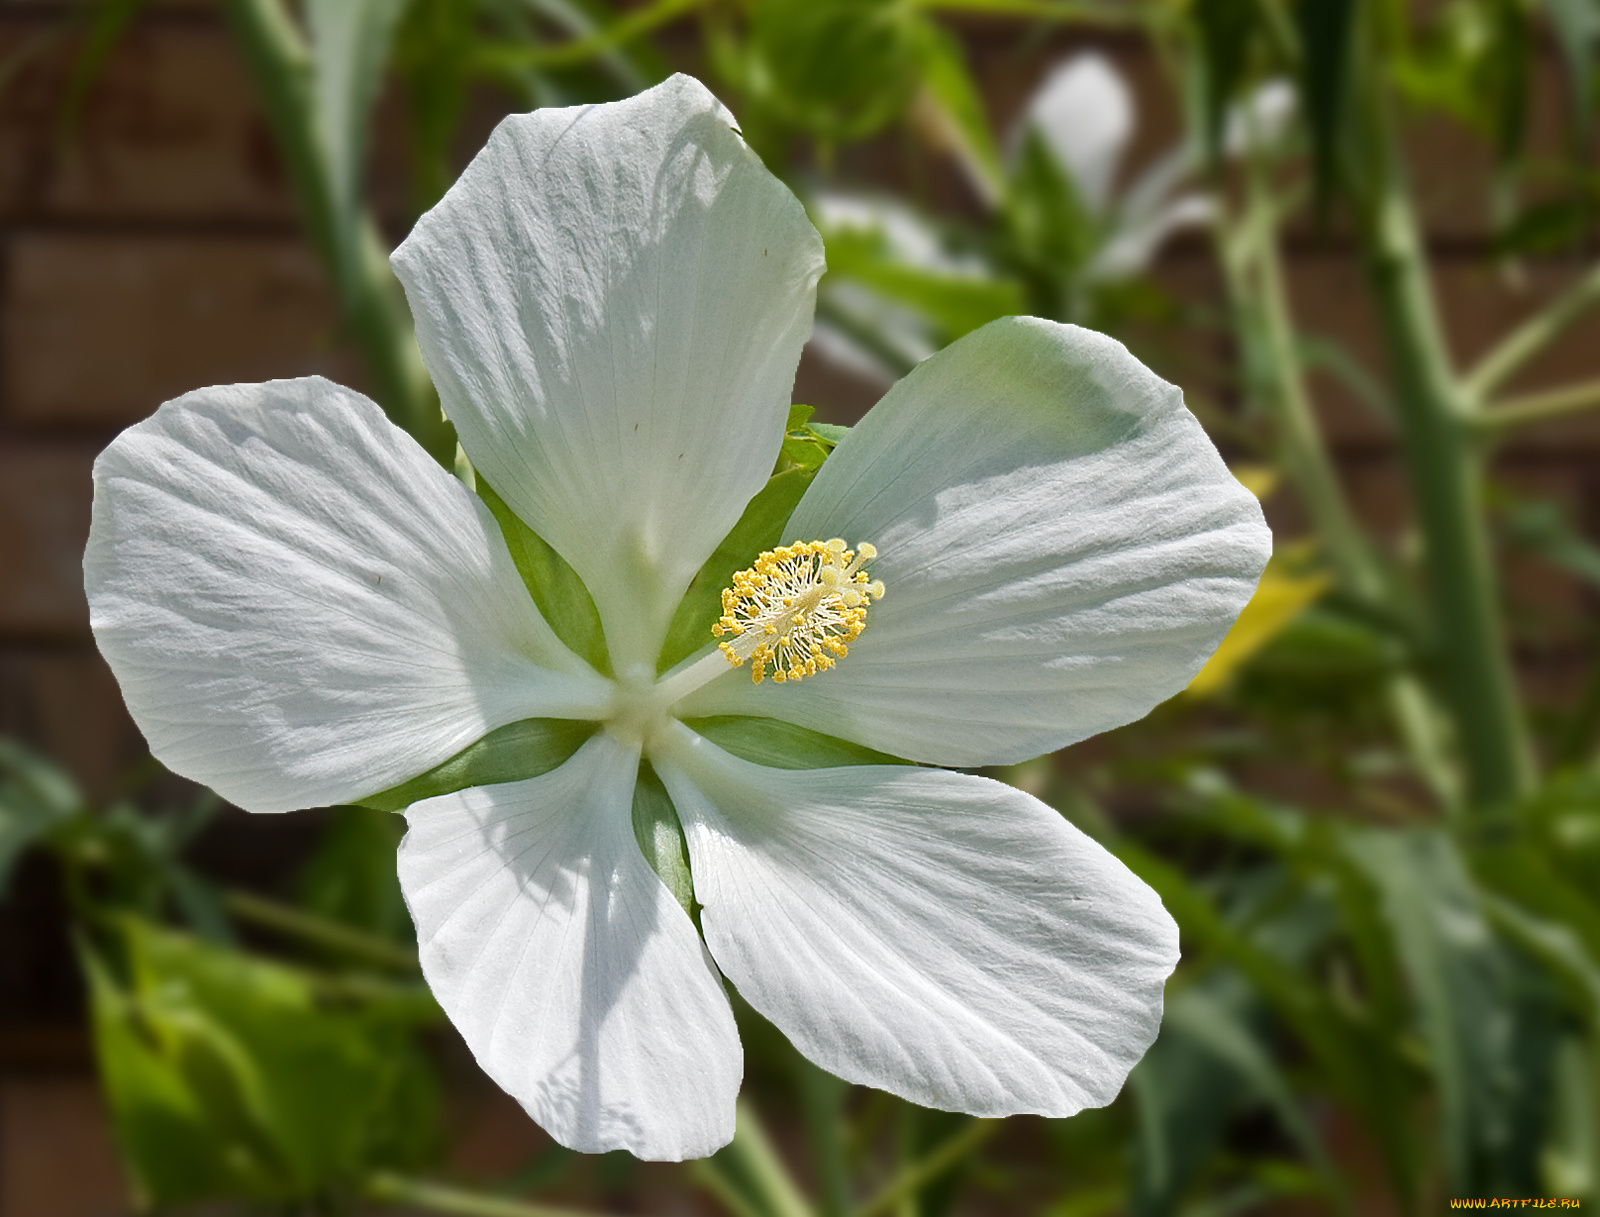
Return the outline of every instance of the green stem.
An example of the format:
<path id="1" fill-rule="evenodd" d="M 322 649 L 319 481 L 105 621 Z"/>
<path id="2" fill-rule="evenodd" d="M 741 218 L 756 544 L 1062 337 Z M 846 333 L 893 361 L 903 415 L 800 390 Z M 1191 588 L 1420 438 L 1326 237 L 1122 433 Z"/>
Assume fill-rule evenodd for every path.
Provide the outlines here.
<path id="1" fill-rule="evenodd" d="M 525 1202 L 407 1178 L 388 1172 L 375 1172 L 364 1181 L 363 1191 L 369 1199 L 383 1203 L 399 1203 L 459 1217 L 605 1217 L 596 1213 Z"/>
<path id="2" fill-rule="evenodd" d="M 1395 379 L 1404 453 L 1424 540 L 1439 662 L 1466 772 L 1468 805 L 1479 814 L 1505 809 L 1530 787 L 1532 776 L 1519 705 L 1503 637 L 1482 508 L 1480 457 L 1465 420 L 1465 402 L 1447 351 L 1413 209 L 1403 181 L 1382 101 L 1369 116 L 1375 123 L 1371 188 L 1358 202 L 1358 215 L 1368 270 Z"/>
<path id="3" fill-rule="evenodd" d="M 239 919 L 351 957 L 359 958 L 386 968 L 414 973 L 419 970 L 418 953 L 391 941 L 247 892 L 235 889 L 222 892 L 221 898 L 224 908 Z"/>
<path id="4" fill-rule="evenodd" d="M 222 0 L 224 11 L 245 58 L 286 165 L 309 236 L 334 285 L 346 325 L 362 353 L 378 401 L 396 424 L 408 430 L 447 468 L 454 455 L 454 438 L 440 415 L 437 397 L 422 365 L 401 289 L 389 265 L 373 218 L 357 206 L 341 202 L 317 122 L 313 55 L 282 0 Z"/>
<path id="5" fill-rule="evenodd" d="M 706 5 L 709 0 L 657 0 L 653 4 L 634 10 L 606 27 L 586 36 L 554 46 L 492 46 L 481 53 L 479 66 L 485 69 L 569 67 L 585 63 L 645 35 Z"/>
<path id="6" fill-rule="evenodd" d="M 887 1185 L 857 1210 L 852 1217 L 880 1217 L 898 1205 L 902 1199 L 913 1194 L 976 1150 L 999 1130 L 1003 1121 L 992 1119 L 975 1119 L 961 1131 L 945 1141 L 924 1158 L 903 1170 Z"/>
<path id="7" fill-rule="evenodd" d="M 1482 432 L 1495 434 L 1511 428 L 1556 420 L 1600 406 L 1600 378 L 1558 389 L 1503 400 L 1494 406 L 1472 416 L 1472 424 Z"/>
<path id="8" fill-rule="evenodd" d="M 1218 228 L 1221 259 L 1237 312 L 1247 363 L 1259 385 L 1261 403 L 1273 419 L 1280 461 L 1290 478 L 1342 586 L 1357 601 L 1389 617 L 1392 589 L 1349 505 L 1316 420 L 1299 353 L 1278 240 L 1279 203 L 1273 195 L 1263 167 L 1254 161 L 1248 168 L 1246 214 L 1232 234 Z M 1390 712 L 1416 769 L 1444 808 L 1457 806 L 1460 785 L 1427 695 L 1412 672 L 1400 671 L 1391 676 L 1385 689 Z"/>
<path id="9" fill-rule="evenodd" d="M 1461 391 L 1468 404 L 1482 403 L 1527 363 L 1576 322 L 1587 310 L 1600 302 L 1600 263 L 1558 298 L 1503 339 L 1475 365 L 1462 381 Z"/>
<path id="10" fill-rule="evenodd" d="M 767 1135 L 756 1111 L 746 1100 L 739 1100 L 736 1111 L 736 1129 L 732 1142 L 703 1164 L 700 1173 L 703 1182 L 734 1208 L 761 1217 L 814 1217 L 813 1212 Z"/>

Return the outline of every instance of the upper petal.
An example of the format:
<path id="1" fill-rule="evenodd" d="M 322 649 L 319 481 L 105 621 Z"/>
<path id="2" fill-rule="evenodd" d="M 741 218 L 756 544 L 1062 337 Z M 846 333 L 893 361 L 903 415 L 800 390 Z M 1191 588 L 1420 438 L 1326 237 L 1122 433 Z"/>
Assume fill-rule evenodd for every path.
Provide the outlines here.
<path id="1" fill-rule="evenodd" d="M 1156 377 L 1114 340 L 1090 331 L 1031 318 L 1009 318 L 985 326 L 925 361 L 887 394 L 829 458 L 793 514 L 784 539 L 839 538 L 878 546 L 871 573 L 887 585 L 887 595 L 870 609 L 867 628 L 836 668 L 798 684 L 754 686 L 735 675 L 720 678 L 685 702 L 684 715 L 752 713 L 786 720 L 914 760 L 959 766 L 1016 762 L 1136 719 L 1188 684 L 1247 602 L 1270 552 L 1271 538 L 1255 498 L 1235 481 L 1175 388 Z"/>
<path id="2" fill-rule="evenodd" d="M 927 1106 L 995 1116 L 1029 1112 L 1060 1117 L 1111 1101 L 1160 1025 L 1164 981 L 1178 960 L 1178 930 L 1154 893 L 1106 851 L 1033 797 L 988 779 L 897 765 L 782 772 L 738 760 L 682 729 L 653 762 L 671 793 L 685 830 L 706 942 L 724 975 L 811 1060 L 843 1078 L 887 1090 Z"/>
<path id="3" fill-rule="evenodd" d="M 606 684 L 560 644 L 533 606 L 489 511 L 364 396 L 318 378 L 201 389 L 168 403 L 117 438 L 96 461 L 92 525 L 84 565 L 92 628 L 132 714 L 159 761 L 252 811 L 276 811 L 361 798 L 422 773 L 502 724 L 535 715 L 588 716 L 604 703 Z"/>
<path id="4" fill-rule="evenodd" d="M 423 972 L 435 995 L 487 1073 L 560 1143 L 584 1153 L 625 1149 L 642 1158 L 676 1160 L 707 1155 L 731 1140 L 743 1059 L 729 1003 L 691 921 L 644 859 L 633 834 L 631 804 L 639 754 L 601 732 L 559 769 L 528 781 L 467 790 L 414 804 L 399 854 L 399 878 L 417 929 Z"/>
<path id="5" fill-rule="evenodd" d="M 699 82 L 680 75 L 623 103 L 536 111 L 506 119 L 441 203 L 421 219 L 392 259 L 411 303 L 425 360 L 472 463 L 512 508 L 574 566 L 594 596 L 618 667 L 651 663 L 682 590 L 764 483 L 777 453 L 799 353 L 810 327 L 823 246 L 799 203 L 731 129 L 732 118 Z"/>

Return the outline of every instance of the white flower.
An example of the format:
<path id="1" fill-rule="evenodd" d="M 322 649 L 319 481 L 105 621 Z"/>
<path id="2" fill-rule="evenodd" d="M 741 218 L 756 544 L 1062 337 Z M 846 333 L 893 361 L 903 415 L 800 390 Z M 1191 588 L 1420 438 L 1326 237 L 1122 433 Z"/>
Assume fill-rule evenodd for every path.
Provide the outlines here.
<path id="1" fill-rule="evenodd" d="M 156 757 L 250 810 L 272 811 L 365 798 L 429 770 L 499 726 L 530 718 L 575 720 L 592 732 L 565 763 L 533 777 L 436 796 L 411 806 L 399 866 L 429 984 L 485 1069 L 564 1145 L 668 1159 L 709 1153 L 731 1137 L 742 1058 L 722 976 L 826 1070 L 934 1106 L 993 1115 L 1029 1111 L 1061 1116 L 1111 1099 L 1156 1032 L 1177 933 L 1157 898 L 1102 849 L 1026 793 L 976 776 L 898 764 L 785 770 L 734 757 L 682 721 L 697 716 L 756 715 L 755 736 L 782 721 L 915 761 L 970 766 L 1017 761 L 1137 717 L 1187 683 L 1249 597 L 1270 546 L 1263 520 L 1171 388 L 1104 336 L 1029 318 L 998 321 L 925 361 L 841 443 L 792 513 L 783 540 L 873 542 L 866 629 L 833 670 L 792 682 L 755 684 L 711 646 L 658 678 L 655 662 L 679 598 L 772 470 L 823 254 L 799 204 L 745 147 L 721 106 L 694 80 L 678 77 L 629 101 L 512 117 L 395 255 L 428 365 L 477 473 L 577 570 L 598 608 L 612 671 L 595 671 L 541 618 L 490 511 L 361 396 L 319 379 L 201 389 L 121 435 L 99 459 L 86 576 L 95 634 Z M 687 842 L 703 937 L 639 850 L 631 814 L 642 757 L 665 784 Z M 801 590 L 836 607 L 864 602 L 828 551 Z"/>

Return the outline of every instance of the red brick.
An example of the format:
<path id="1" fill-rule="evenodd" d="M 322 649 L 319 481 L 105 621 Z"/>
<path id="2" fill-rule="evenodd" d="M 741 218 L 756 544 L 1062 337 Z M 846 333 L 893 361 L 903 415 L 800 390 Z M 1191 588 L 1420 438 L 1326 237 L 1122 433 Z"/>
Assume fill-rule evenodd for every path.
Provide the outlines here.
<path id="1" fill-rule="evenodd" d="M 87 632 L 87 609 L 83 591 L 81 560 L 88 533 L 91 495 L 90 471 L 94 450 L 74 445 L 28 443 L 0 446 L 0 567 L 7 575 L 0 583 L 0 634 L 50 638 L 83 637 Z"/>
<path id="2" fill-rule="evenodd" d="M 336 349 L 336 307 L 319 266 L 304 244 L 289 238 L 35 235 L 16 238 L 10 251 L 10 280 L 4 308 L 6 415 L 15 424 L 52 426 L 125 424 L 146 416 L 164 400 L 203 385 L 322 373 L 349 383 L 358 371 L 351 356 Z"/>

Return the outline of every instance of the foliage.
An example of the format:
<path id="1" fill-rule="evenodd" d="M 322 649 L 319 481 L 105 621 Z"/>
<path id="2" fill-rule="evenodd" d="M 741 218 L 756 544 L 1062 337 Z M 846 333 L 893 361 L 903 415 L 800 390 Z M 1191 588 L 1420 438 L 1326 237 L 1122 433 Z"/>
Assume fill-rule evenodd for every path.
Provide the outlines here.
<path id="1" fill-rule="evenodd" d="M 1600 267 L 1465 368 L 1448 351 L 1405 159 L 1415 119 L 1458 123 L 1488 149 L 1492 266 L 1556 249 L 1592 253 L 1599 190 L 1592 163 L 1600 9 L 1592 0 L 1452 0 L 1447 4 L 1163 0 L 1112 8 L 1049 0 L 669 0 L 610 8 L 593 0 L 222 0 L 381 403 L 447 465 L 455 457 L 381 250 L 407 217 L 376 217 L 365 202 L 364 161 L 375 101 L 387 79 L 400 91 L 413 148 L 412 215 L 442 195 L 473 90 L 497 88 L 524 106 L 610 99 L 660 78 L 683 49 L 658 30 L 694 32 L 751 145 L 798 185 L 829 245 L 818 336 L 855 367 L 893 374 L 993 317 L 1023 310 L 1114 331 L 1155 362 L 1172 359 L 1179 325 L 1228 340 L 1204 375 L 1236 409 L 1189 394 L 1225 445 L 1296 500 L 1306 535 L 1284 539 L 1255 602 L 1190 692 L 1095 750 L 1002 773 L 1098 836 L 1161 894 L 1185 935 L 1162 1035 L 1114 1106 L 1048 1128 L 1051 1171 L 983 1147 L 995 1131 L 852 1089 L 812 1068 L 746 1010 L 740 1016 L 756 1082 L 801 1113 L 811 1191 L 799 1188 L 748 1105 L 732 1147 L 693 1169 L 695 1181 L 740 1217 L 945 1212 L 960 1187 L 984 1187 L 1053 1215 L 1246 1211 L 1291 1196 L 1336 1213 L 1370 1206 L 1375 1186 L 1402 1212 L 1425 1212 L 1446 1196 L 1600 1196 L 1600 663 L 1580 701 L 1527 722 L 1496 559 L 1503 546 L 1600 585 L 1600 554 L 1554 503 L 1518 501 L 1485 482 L 1485 453 L 1513 428 L 1600 405 L 1600 380 L 1520 398 L 1502 388 L 1600 297 Z M 454 1212 L 535 1213 L 510 1201 L 409 1179 L 437 1148 L 437 1088 L 417 1035 L 431 1020 L 393 873 L 394 808 L 493 775 L 497 755 L 534 749 L 557 765 L 580 741 L 530 722 L 513 725 L 399 790 L 337 814 L 288 904 L 220 889 L 184 861 L 210 807 L 155 814 L 126 803 L 94 808 L 47 762 L 0 740 L 0 888 L 25 849 L 55 857 L 71 894 L 104 1079 L 132 1177 L 149 1203 L 228 1198 L 311 1210 L 368 1196 Z M 1124 24 L 1154 47 L 1185 113 L 1185 137 L 1122 190 L 1103 194 L 1038 116 L 1002 135 L 966 62 L 953 12 L 1013 23 L 1019 42 Z M 1331 371 L 1398 429 L 1419 546 L 1392 547 L 1360 526 L 1313 411 L 1312 369 Z M 1284 278 L 1284 230 L 1311 226 L 1361 260 L 1385 346 L 1383 374 L 1296 324 Z M 690 590 L 662 664 L 689 653 L 735 558 L 775 532 L 839 435 L 796 406 L 775 475 Z M 945 158 L 971 195 L 958 215 L 848 181 L 837 169 L 854 143 L 898 139 L 921 159 Z M 480 483 L 535 597 L 561 597 L 573 647 L 605 668 L 604 645 L 581 582 Z M 1162 240 L 1186 227 L 1207 234 L 1226 294 L 1218 309 L 1179 305 L 1146 274 Z M 1547 36 L 1563 70 L 1565 141 L 1555 154 L 1527 137 Z M 135 6 L 114 0 L 91 27 L 70 108 Z M 781 756 L 781 738 L 721 742 Z"/>

